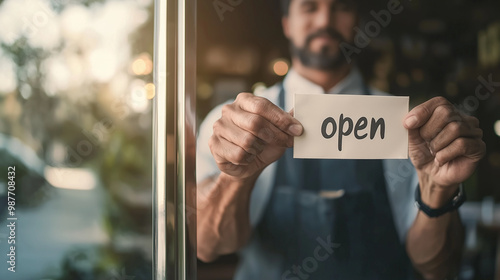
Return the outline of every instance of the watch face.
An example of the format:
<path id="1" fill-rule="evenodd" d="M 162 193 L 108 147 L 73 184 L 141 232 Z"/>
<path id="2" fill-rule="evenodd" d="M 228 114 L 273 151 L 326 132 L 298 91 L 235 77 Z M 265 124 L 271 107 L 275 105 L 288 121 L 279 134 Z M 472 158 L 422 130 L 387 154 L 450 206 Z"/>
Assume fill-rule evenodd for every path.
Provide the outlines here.
<path id="1" fill-rule="evenodd" d="M 458 190 L 458 194 L 452 199 L 453 206 L 457 208 L 466 200 L 465 193 L 463 189 L 463 185 L 460 185 Z"/>

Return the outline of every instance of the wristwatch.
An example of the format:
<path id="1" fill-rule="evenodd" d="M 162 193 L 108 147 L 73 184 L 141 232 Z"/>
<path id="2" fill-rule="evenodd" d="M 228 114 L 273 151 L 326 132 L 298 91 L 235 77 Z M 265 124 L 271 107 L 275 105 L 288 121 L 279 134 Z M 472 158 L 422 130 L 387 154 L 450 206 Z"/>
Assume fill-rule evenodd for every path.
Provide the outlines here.
<path id="1" fill-rule="evenodd" d="M 429 217 L 434 218 L 438 217 L 444 214 L 455 210 L 461 206 L 465 202 L 466 198 L 465 192 L 464 192 L 462 183 L 460 185 L 457 194 L 450 200 L 446 204 L 439 208 L 432 208 L 421 201 L 421 196 L 420 187 L 418 184 L 415 193 L 415 203 L 417 207 Z"/>

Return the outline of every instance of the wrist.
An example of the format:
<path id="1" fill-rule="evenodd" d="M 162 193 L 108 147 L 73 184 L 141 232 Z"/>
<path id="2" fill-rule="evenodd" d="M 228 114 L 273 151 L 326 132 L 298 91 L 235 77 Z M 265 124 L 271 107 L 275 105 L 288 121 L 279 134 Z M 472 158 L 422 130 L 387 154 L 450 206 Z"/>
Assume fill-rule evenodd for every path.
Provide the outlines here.
<path id="1" fill-rule="evenodd" d="M 444 215 L 450 212 L 452 212 L 459 208 L 466 200 L 466 196 L 463 190 L 463 186 L 460 186 L 457 192 L 453 196 L 453 197 L 443 204 L 438 207 L 428 205 L 422 200 L 421 189 L 419 185 L 415 191 L 415 203 L 419 210 L 426 214 L 429 218 L 436 218 Z M 437 201 L 434 196 L 432 201 Z"/>
<path id="2" fill-rule="evenodd" d="M 421 198 L 422 202 L 432 208 L 441 208 L 452 199 L 456 194 L 458 190 L 459 185 L 457 184 L 452 186 L 444 187 L 432 185 L 424 186 L 420 184 L 420 188 Z"/>
<path id="3" fill-rule="evenodd" d="M 261 173 L 247 177 L 242 178 L 230 175 L 223 172 L 221 172 L 218 178 L 218 184 L 222 186 L 229 186 L 236 189 L 238 191 L 251 190 L 255 184 L 256 180 L 260 174 Z"/>
<path id="4" fill-rule="evenodd" d="M 440 208 L 448 202 L 455 196 L 457 192 L 460 184 L 444 185 L 438 184 L 432 180 L 427 176 L 419 175 L 419 184 L 422 202 L 432 208 Z"/>

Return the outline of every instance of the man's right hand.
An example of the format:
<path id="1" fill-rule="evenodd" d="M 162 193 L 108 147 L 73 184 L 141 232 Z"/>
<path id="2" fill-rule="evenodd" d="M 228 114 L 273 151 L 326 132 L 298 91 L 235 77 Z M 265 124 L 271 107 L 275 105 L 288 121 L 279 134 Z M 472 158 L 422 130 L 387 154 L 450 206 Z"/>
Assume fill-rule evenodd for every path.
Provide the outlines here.
<path id="1" fill-rule="evenodd" d="M 214 123 L 212 136 L 209 141 L 209 146 L 216 162 L 221 171 L 237 179 L 243 179 L 258 176 L 263 169 L 282 156 L 287 147 L 293 147 L 293 137 L 301 135 L 303 131 L 302 125 L 289 113 L 285 112 L 265 98 L 255 96 L 249 93 L 240 93 L 232 104 L 225 105 L 222 109 L 222 117 Z"/>

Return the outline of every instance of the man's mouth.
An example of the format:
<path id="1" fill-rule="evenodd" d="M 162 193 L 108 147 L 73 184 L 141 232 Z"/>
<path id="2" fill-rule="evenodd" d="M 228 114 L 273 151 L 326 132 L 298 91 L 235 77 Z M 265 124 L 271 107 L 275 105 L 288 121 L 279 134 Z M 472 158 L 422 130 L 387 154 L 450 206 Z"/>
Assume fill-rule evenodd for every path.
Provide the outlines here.
<path id="1" fill-rule="evenodd" d="M 307 47 L 310 51 L 316 50 L 317 51 L 323 50 L 324 52 L 324 48 L 330 49 L 332 48 L 336 48 L 336 46 L 340 43 L 339 39 L 333 37 L 326 34 L 325 35 L 321 35 L 315 36 L 314 37 L 309 43 Z"/>
<path id="2" fill-rule="evenodd" d="M 338 40 L 328 35 L 318 35 L 320 36 L 316 36 L 312 39 L 314 40 L 318 40 L 318 39 L 322 41 L 326 41 L 331 42 L 336 41 Z"/>
<path id="3" fill-rule="evenodd" d="M 320 42 L 328 44 L 336 43 L 340 43 L 343 39 L 342 35 L 335 30 L 329 29 L 325 29 L 309 35 L 309 36 L 306 41 L 306 47 L 309 47 L 314 41 L 315 43 Z"/>

